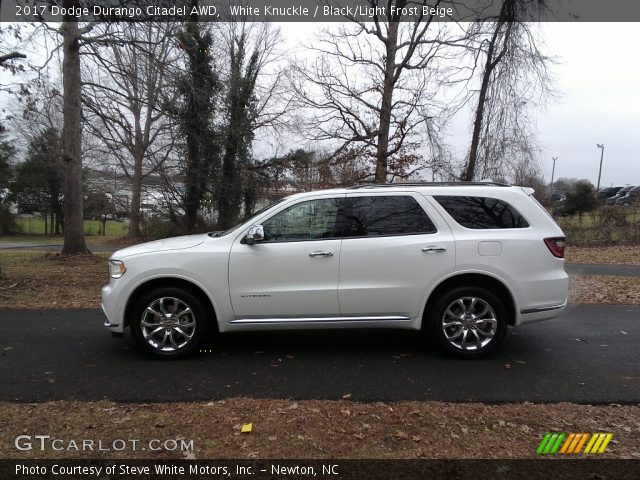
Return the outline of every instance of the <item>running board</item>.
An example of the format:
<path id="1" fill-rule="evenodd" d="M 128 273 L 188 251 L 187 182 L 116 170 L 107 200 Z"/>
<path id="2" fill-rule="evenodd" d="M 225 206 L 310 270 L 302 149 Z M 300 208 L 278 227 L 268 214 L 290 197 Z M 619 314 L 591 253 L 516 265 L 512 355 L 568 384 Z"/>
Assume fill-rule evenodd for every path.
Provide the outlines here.
<path id="1" fill-rule="evenodd" d="M 411 320 L 410 317 L 402 316 L 382 316 L 378 317 L 336 317 L 284 318 L 243 319 L 238 319 L 228 322 L 231 324 L 277 324 L 300 323 L 342 323 L 346 322 L 395 321 L 402 322 Z"/>

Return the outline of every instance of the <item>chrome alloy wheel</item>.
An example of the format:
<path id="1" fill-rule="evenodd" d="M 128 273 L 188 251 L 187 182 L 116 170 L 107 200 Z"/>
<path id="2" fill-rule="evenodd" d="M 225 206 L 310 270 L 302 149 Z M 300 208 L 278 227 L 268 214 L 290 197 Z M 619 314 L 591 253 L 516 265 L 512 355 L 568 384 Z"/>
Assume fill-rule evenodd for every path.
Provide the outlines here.
<path id="1" fill-rule="evenodd" d="M 184 348 L 192 339 L 196 329 L 196 320 L 192 309 L 182 300 L 172 297 L 162 297 L 155 300 L 146 307 L 142 314 L 140 326 L 144 340 L 154 349 L 163 352 L 175 352 Z"/>
<path id="2" fill-rule="evenodd" d="M 442 329 L 446 338 L 450 344 L 461 350 L 477 351 L 488 345 L 492 340 L 496 332 L 498 324 L 494 310 L 485 300 L 475 297 L 462 297 L 453 301 L 445 310 L 442 319 Z"/>

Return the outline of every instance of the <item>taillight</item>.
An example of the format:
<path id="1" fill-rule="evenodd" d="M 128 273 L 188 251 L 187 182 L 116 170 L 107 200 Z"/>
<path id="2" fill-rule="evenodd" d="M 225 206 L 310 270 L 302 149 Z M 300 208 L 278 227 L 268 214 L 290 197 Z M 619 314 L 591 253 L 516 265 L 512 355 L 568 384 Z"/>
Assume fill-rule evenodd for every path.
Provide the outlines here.
<path id="1" fill-rule="evenodd" d="M 560 258 L 564 258 L 565 252 L 565 237 L 553 237 L 551 238 L 545 238 L 544 241 L 550 252 L 556 257 Z"/>

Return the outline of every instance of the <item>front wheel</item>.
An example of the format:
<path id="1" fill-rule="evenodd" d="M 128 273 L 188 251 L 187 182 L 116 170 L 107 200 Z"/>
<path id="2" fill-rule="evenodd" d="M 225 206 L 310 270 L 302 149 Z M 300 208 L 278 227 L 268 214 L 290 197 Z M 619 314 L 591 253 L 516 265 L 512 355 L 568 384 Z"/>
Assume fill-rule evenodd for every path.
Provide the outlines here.
<path id="1" fill-rule="evenodd" d="M 212 319 L 207 318 L 207 311 L 200 300 L 190 292 L 179 288 L 166 287 L 152 290 L 144 294 L 136 301 L 132 311 L 131 325 L 133 337 L 138 344 L 147 351 L 161 357 L 168 358 L 176 358 L 185 356 L 195 351 L 201 342 L 209 332 L 209 326 Z"/>
<path id="2" fill-rule="evenodd" d="M 459 287 L 448 293 L 436 302 L 433 308 L 427 314 L 427 331 L 445 351 L 459 357 L 468 358 L 478 358 L 486 355 L 498 348 L 505 338 L 507 331 L 507 313 L 502 301 L 489 291 L 479 287 Z"/>

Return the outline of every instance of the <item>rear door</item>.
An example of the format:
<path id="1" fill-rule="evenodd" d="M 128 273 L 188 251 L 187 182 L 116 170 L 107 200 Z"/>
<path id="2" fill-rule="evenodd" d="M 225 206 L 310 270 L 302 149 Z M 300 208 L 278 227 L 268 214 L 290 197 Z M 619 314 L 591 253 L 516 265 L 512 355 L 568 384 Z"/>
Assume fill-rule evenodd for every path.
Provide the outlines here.
<path id="1" fill-rule="evenodd" d="M 395 316 L 414 318 L 418 316 L 427 293 L 434 283 L 453 270 L 455 261 L 455 245 L 450 228 L 444 220 L 419 193 L 378 193 L 351 193 L 347 195 L 345 210 L 345 230 L 340 262 L 340 278 L 338 292 L 341 315 L 374 317 Z"/>

